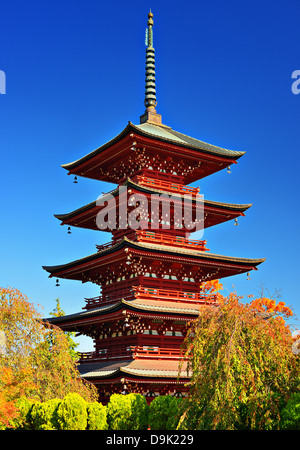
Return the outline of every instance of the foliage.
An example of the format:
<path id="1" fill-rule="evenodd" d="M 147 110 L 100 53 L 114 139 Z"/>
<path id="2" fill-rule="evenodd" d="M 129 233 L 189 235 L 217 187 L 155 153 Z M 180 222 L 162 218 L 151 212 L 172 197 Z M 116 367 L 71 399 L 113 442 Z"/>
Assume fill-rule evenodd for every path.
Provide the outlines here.
<path id="1" fill-rule="evenodd" d="M 110 400 L 107 406 L 107 420 L 109 429 L 116 430 L 138 430 L 147 429 L 148 425 L 148 417 L 149 409 L 145 397 L 140 394 L 130 394 L 126 395 L 118 394 L 113 394 L 110 398 Z"/>
<path id="2" fill-rule="evenodd" d="M 26 397 L 22 396 L 15 402 L 15 406 L 18 410 L 18 414 L 13 420 L 12 419 L 7 427 L 8 428 L 19 429 L 23 429 L 27 430 L 29 429 L 33 429 L 33 428 L 31 420 L 31 411 L 33 407 L 33 406 L 36 402 L 36 400 L 28 399 Z"/>
<path id="3" fill-rule="evenodd" d="M 13 371 L 10 367 L 1 367 L 0 378 L 0 429 L 9 427 L 11 422 L 20 414 L 17 407 L 15 403 L 19 397 L 23 395 L 25 389 L 25 385 L 21 384 L 23 380 L 26 385 L 26 380 L 27 370 L 22 368 L 16 376 Z"/>
<path id="4" fill-rule="evenodd" d="M 87 403 L 79 394 L 75 393 L 68 393 L 60 403 L 57 410 L 57 418 L 59 429 L 66 430 L 85 430 L 87 426 Z"/>
<path id="5" fill-rule="evenodd" d="M 69 352 L 73 361 L 76 362 L 79 358 L 79 353 L 75 350 L 79 344 L 74 342 L 73 337 L 74 337 L 76 333 L 74 332 L 64 332 L 65 335 L 67 339 L 69 346 Z M 56 307 L 51 313 L 50 311 L 50 316 L 55 317 L 60 317 L 65 315 L 65 311 L 61 308 L 59 299 L 57 297 L 56 302 Z"/>
<path id="6" fill-rule="evenodd" d="M 16 429 L 49 430 L 104 430 L 108 428 L 106 417 L 107 417 L 107 407 L 97 402 L 87 402 L 77 394 L 73 393 L 65 396 L 63 400 L 57 399 L 52 399 L 45 402 L 41 402 L 28 399 L 24 397 L 20 398 L 16 403 L 19 413 L 18 417 L 10 422 L 10 427 Z"/>
<path id="7" fill-rule="evenodd" d="M 104 430 L 108 429 L 107 418 L 107 407 L 102 405 L 103 404 L 96 402 L 92 402 L 94 403 L 89 403 L 87 407 L 88 419 L 87 429 L 90 430 Z"/>
<path id="8" fill-rule="evenodd" d="M 58 422 L 57 411 L 61 401 L 60 399 L 52 399 L 45 402 L 38 402 L 34 403 L 31 409 L 30 414 L 30 424 L 34 430 L 51 430 L 58 429 Z"/>
<path id="9" fill-rule="evenodd" d="M 68 392 L 76 392 L 89 401 L 96 400 L 96 390 L 94 386 L 82 380 L 70 353 L 69 341 L 61 330 L 44 322 L 32 303 L 28 301 L 27 297 L 17 290 L 0 288 L 0 330 L 4 341 L 0 347 L 1 352 L 0 363 L 0 399 L 1 409 L 0 422 L 8 426 L 9 422 L 16 416 L 17 412 L 15 405 L 16 400 L 22 396 L 35 399 L 41 402 L 57 397 L 62 399 Z"/>
<path id="10" fill-rule="evenodd" d="M 232 292 L 227 298 L 218 293 L 218 306 L 203 306 L 198 319 L 191 323 L 184 343 L 187 361 L 187 370 L 191 374 L 190 393 L 184 402 L 185 408 L 178 427 L 185 429 L 265 429 L 278 428 L 282 403 L 286 402 L 291 393 L 298 390 L 300 369 L 299 358 L 291 352 L 293 340 L 289 326 L 283 320 L 293 314 L 283 301 L 278 303 L 271 299 L 263 298 L 254 299 L 249 303 L 242 303 L 240 298 Z M 183 361 L 180 370 L 185 370 Z"/>
<path id="11" fill-rule="evenodd" d="M 292 430 L 300 430 L 300 393 L 296 393 L 292 394 L 287 403 L 285 407 L 282 409 L 281 414 L 281 429 Z"/>
<path id="12" fill-rule="evenodd" d="M 180 417 L 177 413 L 179 409 L 179 406 L 182 400 L 178 398 L 168 395 L 159 396 L 154 399 L 149 406 L 149 425 L 152 430 L 169 430 L 176 429 Z"/>

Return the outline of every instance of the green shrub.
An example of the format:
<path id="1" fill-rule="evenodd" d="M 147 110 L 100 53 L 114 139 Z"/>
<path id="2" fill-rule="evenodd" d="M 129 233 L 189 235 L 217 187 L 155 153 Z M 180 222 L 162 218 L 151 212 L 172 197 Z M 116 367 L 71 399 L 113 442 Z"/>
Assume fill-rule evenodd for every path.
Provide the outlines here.
<path id="1" fill-rule="evenodd" d="M 294 393 L 290 398 L 287 403 L 285 407 L 281 410 L 281 424 L 280 424 L 282 429 L 295 430 L 300 430 L 300 394 L 298 393 Z"/>
<path id="2" fill-rule="evenodd" d="M 35 430 L 53 430 L 58 429 L 57 411 L 60 404 L 62 400 L 56 399 L 52 399 L 42 403 L 38 402 L 34 404 L 30 412 L 32 425 Z"/>
<path id="3" fill-rule="evenodd" d="M 179 406 L 182 400 L 169 395 L 165 395 L 156 397 L 151 403 L 149 407 L 149 425 L 152 430 L 173 430 L 177 427 L 180 415 Z"/>
<path id="4" fill-rule="evenodd" d="M 107 420 L 109 429 L 116 430 L 138 430 L 147 429 L 148 425 L 148 417 L 149 409 L 145 397 L 140 394 L 130 394 L 126 395 L 118 394 L 113 394 L 110 398 L 110 400 L 107 406 Z"/>
<path id="5" fill-rule="evenodd" d="M 16 406 L 19 410 L 19 414 L 16 418 L 11 421 L 11 424 L 14 429 L 33 429 L 33 426 L 31 418 L 31 411 L 36 402 L 35 400 L 28 399 L 25 397 L 21 397 L 16 401 Z"/>
<path id="6" fill-rule="evenodd" d="M 87 403 L 79 394 L 75 393 L 68 393 L 64 398 L 59 405 L 57 411 L 57 417 L 58 425 L 59 429 L 66 430 L 85 430 L 87 426 Z"/>
<path id="7" fill-rule="evenodd" d="M 104 430 L 108 429 L 107 418 L 107 407 L 102 405 L 102 403 L 94 402 L 87 404 L 87 412 L 88 416 L 87 421 L 87 429 L 90 430 Z"/>

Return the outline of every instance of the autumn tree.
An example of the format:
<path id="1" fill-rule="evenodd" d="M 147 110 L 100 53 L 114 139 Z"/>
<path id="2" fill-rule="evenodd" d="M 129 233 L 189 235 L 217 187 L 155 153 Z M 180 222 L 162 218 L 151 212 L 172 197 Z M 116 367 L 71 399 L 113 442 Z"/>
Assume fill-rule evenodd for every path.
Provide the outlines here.
<path id="1" fill-rule="evenodd" d="M 70 392 L 76 392 L 89 402 L 96 399 L 95 388 L 89 383 L 82 380 L 70 353 L 69 342 L 67 338 L 61 330 L 43 321 L 41 316 L 35 307 L 33 303 L 29 302 L 26 296 L 16 289 L 8 289 L 0 288 L 0 330 L 3 342 L 1 346 L 0 359 L 0 395 L 1 411 L 8 411 L 2 418 L 2 423 L 5 423 L 7 417 L 15 415 L 14 403 L 21 395 L 41 401 L 45 401 L 56 397 L 61 399 Z"/>
<path id="2" fill-rule="evenodd" d="M 284 320 L 292 315 L 292 311 L 282 302 L 263 297 L 252 300 L 246 303 L 234 293 L 226 297 L 217 292 L 218 306 L 203 306 L 197 319 L 191 323 L 184 344 L 187 361 L 187 369 L 191 376 L 190 391 L 184 406 L 184 413 L 181 418 L 180 427 L 190 429 L 265 429 L 278 428 L 280 420 L 280 410 L 285 404 L 291 393 L 299 391 L 300 362 L 299 357 L 292 352 L 293 339 L 290 327 Z"/>
<path id="3" fill-rule="evenodd" d="M 75 342 L 74 343 L 73 337 L 75 336 L 75 332 L 68 332 L 70 331 L 64 332 L 64 333 L 67 339 L 69 346 L 69 352 L 74 362 L 76 362 L 79 358 L 79 353 L 75 351 L 79 344 Z M 55 309 L 51 312 L 50 311 L 50 316 L 55 317 L 61 317 L 65 315 L 65 313 L 60 304 L 60 301 L 57 297 L 56 301 L 56 305 Z"/>

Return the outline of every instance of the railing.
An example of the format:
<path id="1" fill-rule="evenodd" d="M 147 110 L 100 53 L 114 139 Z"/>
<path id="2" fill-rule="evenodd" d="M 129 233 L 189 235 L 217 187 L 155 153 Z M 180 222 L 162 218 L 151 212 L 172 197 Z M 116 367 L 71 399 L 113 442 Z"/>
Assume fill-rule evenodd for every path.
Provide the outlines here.
<path id="1" fill-rule="evenodd" d="M 80 362 L 90 361 L 93 360 L 93 361 L 110 359 L 131 358 L 132 358 L 133 354 L 133 350 L 132 347 L 128 347 L 128 348 L 124 350 L 120 349 L 121 350 L 115 350 L 111 351 L 107 349 L 92 352 L 84 352 L 80 353 Z"/>
<path id="2" fill-rule="evenodd" d="M 116 242 L 112 241 L 109 242 L 104 244 L 98 245 L 96 245 L 97 251 L 99 252 L 112 247 L 112 246 L 116 244 Z"/>
<path id="3" fill-rule="evenodd" d="M 174 236 L 161 233 L 156 233 L 145 230 L 136 230 L 137 238 L 138 241 L 149 242 L 153 242 L 162 245 L 169 245 L 177 247 L 186 248 L 191 248 L 202 251 L 210 251 L 205 246 L 207 242 L 206 240 L 190 240 L 180 236 Z"/>
<path id="4" fill-rule="evenodd" d="M 101 351 L 88 352 L 84 352 L 80 353 L 80 362 L 87 362 L 103 360 L 110 359 L 130 358 L 137 359 L 162 359 L 177 360 L 183 357 L 182 350 L 180 349 L 164 348 L 160 348 L 156 346 L 152 346 L 130 346 L 123 350 L 113 350 L 105 349 Z"/>
<path id="5" fill-rule="evenodd" d="M 214 303 L 216 302 L 216 295 L 211 295 L 208 297 L 202 294 L 195 292 L 185 292 L 173 290 L 166 289 L 146 288 L 141 286 L 133 287 L 135 294 L 135 298 L 142 298 L 146 299 L 152 298 L 164 300 L 170 300 L 178 302 L 201 303 L 201 304 Z"/>
<path id="6" fill-rule="evenodd" d="M 164 181 L 159 179 L 155 179 L 143 176 L 137 176 L 137 179 L 140 185 L 148 186 L 159 189 L 166 190 L 174 190 L 178 193 L 183 194 L 188 194 L 194 196 L 198 196 L 200 191 L 200 187 L 188 187 L 184 185 L 167 181 Z"/>
<path id="7" fill-rule="evenodd" d="M 133 241 L 152 242 L 161 245 L 168 245 L 176 247 L 185 248 L 190 248 L 201 251 L 210 251 L 205 246 L 208 242 L 205 240 L 192 240 L 179 236 L 174 236 L 166 234 L 153 232 L 146 230 L 135 230 L 135 232 L 129 233 L 126 237 Z M 97 251 L 100 252 L 106 249 L 110 248 L 122 239 L 124 238 L 122 236 L 121 238 L 101 245 L 96 245 Z"/>
<path id="8" fill-rule="evenodd" d="M 120 291 L 113 292 L 109 295 L 104 295 L 85 299 L 86 305 L 81 309 L 90 309 L 102 306 L 106 306 L 121 299 L 131 300 L 140 298 L 143 299 L 156 299 L 173 301 L 178 302 L 182 302 L 202 304 L 207 304 L 216 303 L 217 295 L 211 295 L 207 296 L 197 292 L 184 292 L 180 290 L 154 288 L 138 286 L 133 286 L 132 289 L 120 289 Z"/>
<path id="9" fill-rule="evenodd" d="M 91 309 L 98 306 L 105 306 L 117 301 L 121 299 L 121 298 L 126 299 L 131 299 L 135 298 L 133 290 L 131 289 L 124 290 L 124 288 L 118 292 L 114 292 L 109 295 L 104 295 L 91 298 L 85 298 L 86 304 L 87 305 L 81 309 Z"/>
<path id="10" fill-rule="evenodd" d="M 154 346 L 153 347 L 149 346 L 136 346 L 138 347 L 134 347 L 134 353 L 133 355 L 135 359 L 145 358 L 150 359 L 148 358 L 159 359 L 178 359 L 183 357 L 182 351 L 181 349 L 161 348 Z"/>

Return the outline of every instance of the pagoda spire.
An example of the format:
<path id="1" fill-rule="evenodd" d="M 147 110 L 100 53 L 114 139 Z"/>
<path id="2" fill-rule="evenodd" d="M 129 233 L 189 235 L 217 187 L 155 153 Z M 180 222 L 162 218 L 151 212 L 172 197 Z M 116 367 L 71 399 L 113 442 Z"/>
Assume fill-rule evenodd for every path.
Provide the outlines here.
<path id="1" fill-rule="evenodd" d="M 147 21 L 148 28 L 146 28 L 146 36 L 145 41 L 146 47 L 146 69 L 145 92 L 145 98 L 144 102 L 146 109 L 145 113 L 140 117 L 140 123 L 150 122 L 158 124 L 162 123 L 161 119 L 161 115 L 157 114 L 155 109 L 157 104 L 156 97 L 155 69 L 155 51 L 153 45 L 153 14 L 150 9 L 148 16 L 148 23 Z"/>

